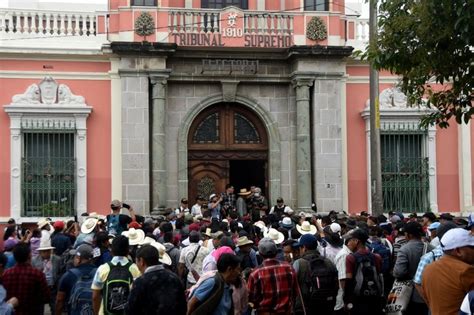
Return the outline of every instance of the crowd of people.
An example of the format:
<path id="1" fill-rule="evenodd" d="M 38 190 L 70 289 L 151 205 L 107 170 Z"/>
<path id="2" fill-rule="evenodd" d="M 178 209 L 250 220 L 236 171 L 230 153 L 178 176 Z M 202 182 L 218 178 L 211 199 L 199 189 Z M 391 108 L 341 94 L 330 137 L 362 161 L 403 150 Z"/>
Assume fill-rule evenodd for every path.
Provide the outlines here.
<path id="1" fill-rule="evenodd" d="M 109 215 L 105 216 L 90 213 L 79 220 L 66 222 L 42 219 L 34 229 L 26 229 L 11 219 L 4 231 L 4 251 L 0 256 L 0 314 L 43 314 L 48 311 L 52 314 L 217 314 L 255 314 L 262 315 L 285 314 L 428 314 L 437 315 L 472 314 L 474 307 L 474 214 L 465 219 L 447 214 L 436 216 L 433 212 L 406 215 L 394 212 L 374 217 L 365 212 L 355 215 L 332 211 L 323 217 L 317 213 L 296 212 L 279 197 L 275 206 L 271 208 L 259 188 L 243 189 L 235 196 L 233 186 L 228 185 L 223 193 L 198 198 L 192 207 L 184 197 L 176 209 L 169 209 L 156 217 L 144 217 L 136 214 L 132 206 L 117 200 L 111 202 Z"/>

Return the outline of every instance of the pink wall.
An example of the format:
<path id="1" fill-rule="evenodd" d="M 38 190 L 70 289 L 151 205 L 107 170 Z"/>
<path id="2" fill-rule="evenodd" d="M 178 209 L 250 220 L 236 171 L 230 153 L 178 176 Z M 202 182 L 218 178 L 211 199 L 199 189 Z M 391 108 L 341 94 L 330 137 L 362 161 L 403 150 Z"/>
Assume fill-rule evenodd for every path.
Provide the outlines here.
<path id="1" fill-rule="evenodd" d="M 74 94 L 84 96 L 87 104 L 94 108 L 87 121 L 88 133 L 87 141 L 88 193 L 88 211 L 107 212 L 111 194 L 111 130 L 111 98 L 110 81 L 104 80 L 69 80 L 57 79 L 58 83 L 63 83 L 69 86 Z M 0 142 L 4 150 L 0 150 L 0 199 L 3 205 L 0 209 L 0 216 L 10 216 L 10 152 L 9 148 L 10 144 L 9 116 L 1 109 L 0 114 Z M 55 71 L 88 71 L 103 72 L 111 67 L 109 63 L 95 62 L 80 62 L 48 61 L 42 62 L 18 60 L 14 61 L 2 61 L 0 68 L 7 68 L 36 71 L 41 71 L 40 63 L 46 63 L 53 66 Z M 0 81 L 0 105 L 10 104 L 12 96 L 16 94 L 22 94 L 30 84 L 37 83 L 42 79 L 2 79 Z M 44 76 L 48 75 L 48 71 L 44 71 Z"/>
<path id="2" fill-rule="evenodd" d="M 439 212 L 455 212 L 460 211 L 458 164 L 458 131 L 457 124 L 453 121 L 448 129 L 437 128 L 436 143 L 437 167 L 437 183 L 438 205 Z"/>
<path id="3" fill-rule="evenodd" d="M 347 116 L 347 131 L 348 171 L 348 191 L 349 213 L 357 213 L 363 210 L 367 210 L 367 174 L 366 145 L 365 121 L 361 117 L 360 112 L 364 109 L 369 93 L 369 88 L 368 84 L 358 84 L 348 83 L 346 88 L 347 100 L 346 110 Z"/>

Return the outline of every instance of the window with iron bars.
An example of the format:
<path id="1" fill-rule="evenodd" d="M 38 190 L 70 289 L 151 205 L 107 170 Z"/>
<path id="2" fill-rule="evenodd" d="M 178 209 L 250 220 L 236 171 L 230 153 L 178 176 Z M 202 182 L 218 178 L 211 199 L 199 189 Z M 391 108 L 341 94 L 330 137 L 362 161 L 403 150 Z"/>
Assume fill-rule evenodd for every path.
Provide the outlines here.
<path id="1" fill-rule="evenodd" d="M 131 5 L 134 6 L 157 6 L 157 1 L 155 0 L 132 0 Z"/>
<path id="2" fill-rule="evenodd" d="M 28 217 L 63 217 L 74 216 L 75 212 L 76 186 L 76 180 L 75 167 L 76 163 L 75 152 L 75 134 L 74 130 L 23 130 L 23 147 L 22 160 L 23 164 L 22 173 L 22 195 L 23 211 L 22 215 Z"/>
<path id="3" fill-rule="evenodd" d="M 424 212 L 429 211 L 430 206 L 429 197 L 429 161 L 426 152 L 426 145 L 427 131 L 416 128 L 394 128 L 390 130 L 381 130 L 381 144 L 382 178 L 383 202 L 384 211 L 409 212 Z"/>

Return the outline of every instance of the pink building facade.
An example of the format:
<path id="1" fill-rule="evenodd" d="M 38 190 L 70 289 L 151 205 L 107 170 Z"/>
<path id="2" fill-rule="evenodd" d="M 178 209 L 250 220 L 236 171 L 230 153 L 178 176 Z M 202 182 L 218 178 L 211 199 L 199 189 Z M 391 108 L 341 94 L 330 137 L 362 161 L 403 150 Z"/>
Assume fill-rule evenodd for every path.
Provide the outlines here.
<path id="1" fill-rule="evenodd" d="M 87 212 L 107 213 L 111 199 L 127 200 L 141 213 L 148 214 L 158 209 L 177 206 L 182 197 L 194 198 L 222 191 L 228 182 L 238 189 L 259 186 L 273 203 L 280 196 L 292 207 L 308 211 L 314 202 L 319 211 L 342 210 L 354 213 L 370 209 L 369 138 L 369 81 L 367 64 L 350 56 L 354 48 L 363 49 L 367 39 L 367 21 L 355 15 L 344 1 L 296 0 L 110 0 L 108 7 L 79 6 L 61 9 L 41 5 L 0 9 L 0 128 L 0 199 L 4 205 L 0 210 L 0 222 L 12 217 L 22 222 L 33 222 L 39 217 L 69 217 Z M 419 129 L 419 120 L 429 109 L 407 107 L 405 96 L 396 89 L 397 78 L 389 73 L 380 72 L 380 113 L 385 209 L 405 212 L 424 211 L 463 213 L 472 211 L 473 177 L 472 169 L 473 131 L 471 125 L 453 125 L 448 129 Z"/>

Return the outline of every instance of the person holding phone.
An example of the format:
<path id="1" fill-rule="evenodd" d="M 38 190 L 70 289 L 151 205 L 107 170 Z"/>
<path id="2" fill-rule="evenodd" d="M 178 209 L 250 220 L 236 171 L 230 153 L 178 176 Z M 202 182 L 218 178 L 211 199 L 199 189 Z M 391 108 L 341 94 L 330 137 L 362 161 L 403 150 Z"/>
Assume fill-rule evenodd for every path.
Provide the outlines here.
<path id="1" fill-rule="evenodd" d="M 128 226 L 132 221 L 136 221 L 136 218 L 134 210 L 131 206 L 118 200 L 113 200 L 111 203 L 111 207 L 112 213 L 107 216 L 107 229 L 109 234 L 117 235 L 121 235 L 122 232 L 128 230 Z M 130 215 L 121 214 L 120 212 L 123 207 L 128 210 Z"/>

